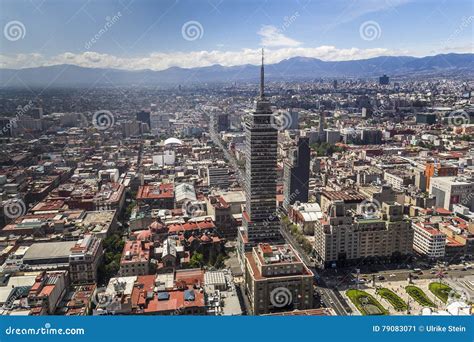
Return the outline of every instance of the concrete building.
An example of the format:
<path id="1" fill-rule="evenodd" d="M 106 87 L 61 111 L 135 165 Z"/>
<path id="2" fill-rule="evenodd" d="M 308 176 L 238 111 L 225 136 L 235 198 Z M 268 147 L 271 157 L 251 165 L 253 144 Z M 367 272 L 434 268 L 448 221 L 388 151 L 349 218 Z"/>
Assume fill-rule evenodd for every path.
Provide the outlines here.
<path id="1" fill-rule="evenodd" d="M 389 85 L 390 83 L 389 75 L 388 77 L 385 73 L 383 76 L 379 77 L 379 85 Z"/>
<path id="2" fill-rule="evenodd" d="M 103 253 L 102 240 L 91 234 L 89 234 L 84 236 L 81 240 L 77 241 L 70 251 L 69 259 L 70 269 L 70 276 L 72 284 L 78 284 L 93 283 L 97 282 L 98 276 L 97 272 Z"/>
<path id="3" fill-rule="evenodd" d="M 208 180 L 208 186 L 211 187 L 215 187 L 223 189 L 227 189 L 229 186 L 229 171 L 227 167 L 223 166 L 209 166 L 207 170 Z"/>
<path id="4" fill-rule="evenodd" d="M 298 140 L 296 148 L 290 151 L 290 158 L 285 162 L 284 171 L 284 205 L 286 208 L 298 201 L 303 203 L 308 202 L 309 184 L 310 162 L 310 154 L 309 139 L 300 137 Z"/>
<path id="5" fill-rule="evenodd" d="M 148 111 L 142 110 L 136 113 L 136 120 L 143 123 L 147 124 L 150 131 L 151 127 L 151 118 L 150 120 L 151 113 Z"/>
<path id="6" fill-rule="evenodd" d="M 452 210 L 454 204 L 461 204 L 470 209 L 468 210 L 474 211 L 474 180 L 472 179 L 460 177 L 435 177 L 431 179 L 429 190 L 430 195 L 436 196 L 436 207 Z"/>
<path id="7" fill-rule="evenodd" d="M 216 227 L 216 231 L 219 236 L 226 238 L 235 239 L 237 235 L 237 224 L 232 214 L 232 206 L 226 202 L 223 196 L 218 195 L 216 196 L 209 196 L 207 204 L 208 214 L 213 216 Z"/>
<path id="8" fill-rule="evenodd" d="M 230 127 L 229 114 L 220 112 L 221 113 L 213 113 L 211 116 L 211 123 L 214 127 L 217 133 L 218 132 L 228 131 Z"/>
<path id="9" fill-rule="evenodd" d="M 458 165 L 451 165 L 439 163 L 438 160 L 434 162 L 427 162 L 425 165 L 424 174 L 426 178 L 426 189 L 429 189 L 430 185 L 430 181 L 432 177 L 453 177 L 458 175 Z"/>
<path id="10" fill-rule="evenodd" d="M 413 244 L 413 248 L 415 252 L 429 258 L 434 259 L 442 258 L 445 256 L 446 240 L 446 234 L 445 234 L 437 229 L 432 225 L 420 222 L 413 224 L 414 235 Z"/>
<path id="11" fill-rule="evenodd" d="M 35 278 L 35 282 L 28 291 L 28 298 L 27 296 L 28 306 L 32 307 L 30 314 L 37 315 L 41 315 L 48 314 L 53 315 L 67 291 L 69 283 L 67 271 L 46 272 L 44 271 Z"/>
<path id="12" fill-rule="evenodd" d="M 341 141 L 341 134 L 339 130 L 335 129 L 325 129 L 325 139 L 324 141 L 330 144 L 335 144 Z"/>
<path id="13" fill-rule="evenodd" d="M 415 183 L 415 177 L 413 173 L 407 170 L 403 169 L 392 169 L 384 172 L 384 179 L 388 184 L 392 185 L 393 189 L 399 190 L 404 188 Z"/>
<path id="14" fill-rule="evenodd" d="M 361 143 L 365 145 L 377 145 L 382 144 L 382 131 L 377 129 L 370 129 L 366 128 L 361 131 Z"/>
<path id="15" fill-rule="evenodd" d="M 126 241 L 122 254 L 120 264 L 119 276 L 125 277 L 132 276 L 136 276 L 145 275 L 149 274 L 150 270 L 150 266 L 152 243 L 144 241 Z"/>
<path id="16" fill-rule="evenodd" d="M 362 262 L 372 262 L 376 260 L 395 260 L 400 257 L 412 254 L 413 234 L 410 221 L 403 214 L 403 206 L 396 203 L 383 203 L 379 213 L 357 214 L 351 211 L 346 211 L 343 201 L 337 201 L 332 204 L 327 215 L 317 222 L 315 226 L 315 250 L 317 254 L 317 259 L 323 267 L 337 267 Z"/>
<path id="17" fill-rule="evenodd" d="M 162 209 L 173 209 L 175 197 L 174 192 L 174 185 L 170 183 L 162 183 L 160 184 L 154 184 L 150 185 L 140 186 L 136 198 L 139 204 L 146 204 L 151 206 L 151 208 Z"/>
<path id="18" fill-rule="evenodd" d="M 424 124 L 431 125 L 435 124 L 437 120 L 436 115 L 437 114 L 431 113 L 417 113 L 416 116 L 416 123 L 419 124 Z"/>
<path id="19" fill-rule="evenodd" d="M 74 241 L 63 241 L 59 242 L 33 243 L 26 251 L 23 258 L 23 264 L 27 265 L 32 269 L 39 270 L 43 270 L 55 268 L 60 269 L 67 269 L 69 266 L 69 257 L 71 249 L 77 243 Z"/>
<path id="20" fill-rule="evenodd" d="M 262 56 L 260 95 L 255 102 L 255 111 L 247 116 L 245 121 L 246 143 L 246 160 L 245 177 L 246 209 L 243 215 L 243 230 L 239 232 L 239 244 L 241 252 L 249 249 L 261 242 L 276 243 L 282 241 L 280 230 L 280 222 L 276 212 L 277 166 L 278 131 L 272 121 L 272 113 L 271 104 L 264 93 L 264 69 Z"/>
<path id="21" fill-rule="evenodd" d="M 309 235 L 314 235 L 314 228 L 316 224 L 322 217 L 322 213 L 319 204 L 315 203 L 301 203 L 297 202 L 289 208 L 288 212 L 288 216 L 291 220 L 293 222 L 301 227 L 304 234 Z"/>
<path id="22" fill-rule="evenodd" d="M 313 278 L 314 274 L 308 269 L 290 245 L 272 245 L 261 243 L 245 254 L 245 277 L 246 291 L 250 302 L 252 313 L 256 315 L 288 311 L 295 309 L 302 310 L 313 308 Z"/>

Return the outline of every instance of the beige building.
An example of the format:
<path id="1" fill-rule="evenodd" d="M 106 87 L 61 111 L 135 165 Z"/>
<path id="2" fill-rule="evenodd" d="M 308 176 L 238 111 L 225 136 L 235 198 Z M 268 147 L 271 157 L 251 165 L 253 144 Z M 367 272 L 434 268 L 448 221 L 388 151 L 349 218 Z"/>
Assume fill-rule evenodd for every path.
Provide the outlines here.
<path id="1" fill-rule="evenodd" d="M 305 265 L 290 245 L 270 245 L 265 243 L 261 243 L 245 254 L 245 275 L 246 291 L 251 305 L 252 313 L 256 315 L 295 310 L 295 309 L 302 310 L 311 309 L 313 305 L 313 274 Z"/>
<path id="2" fill-rule="evenodd" d="M 345 210 L 344 203 L 334 202 L 329 214 L 324 216 L 315 226 L 315 249 L 318 261 L 325 267 L 342 266 L 362 261 L 370 262 L 379 259 L 385 260 L 394 259 L 406 255 L 412 254 L 413 234 L 410 220 L 403 215 L 403 206 L 393 202 L 389 203 L 383 203 L 379 211 L 371 214 L 358 214 Z"/>
<path id="3" fill-rule="evenodd" d="M 77 241 L 75 245 L 70 250 L 69 260 L 70 268 L 70 275 L 71 283 L 76 284 L 93 283 L 97 282 L 97 272 L 103 253 L 102 240 L 91 234 L 87 234 L 82 239 Z"/>

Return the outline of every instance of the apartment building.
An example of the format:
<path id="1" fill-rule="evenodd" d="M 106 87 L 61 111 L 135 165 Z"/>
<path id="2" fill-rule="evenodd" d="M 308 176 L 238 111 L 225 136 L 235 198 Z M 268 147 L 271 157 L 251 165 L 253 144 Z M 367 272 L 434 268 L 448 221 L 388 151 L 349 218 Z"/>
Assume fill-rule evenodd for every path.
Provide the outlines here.
<path id="1" fill-rule="evenodd" d="M 245 276 L 246 290 L 250 303 L 253 314 L 257 315 L 294 310 L 294 309 L 303 310 L 312 308 L 313 302 L 313 274 L 305 265 L 295 251 L 290 245 L 272 245 L 264 243 L 260 243 L 249 252 L 245 253 Z"/>
<path id="2" fill-rule="evenodd" d="M 383 203 L 379 212 L 372 215 L 357 214 L 346 210 L 343 202 L 333 202 L 330 212 L 317 222 L 315 226 L 315 250 L 317 254 L 317 259 L 323 267 L 334 267 L 363 262 L 369 262 L 377 260 L 388 260 L 395 259 L 403 255 L 412 255 L 413 232 L 409 219 L 403 215 L 403 206 L 395 202 Z"/>
<path id="3" fill-rule="evenodd" d="M 446 234 L 435 228 L 435 226 L 431 224 L 420 222 L 412 224 L 414 231 L 413 247 L 414 251 L 426 257 L 434 259 L 443 258 L 446 252 Z"/>
<path id="4" fill-rule="evenodd" d="M 102 240 L 91 234 L 87 234 L 81 239 L 77 241 L 70 251 L 69 259 L 70 269 L 70 279 L 73 284 L 78 284 L 93 283 L 97 282 L 98 276 L 97 272 L 103 253 Z"/>

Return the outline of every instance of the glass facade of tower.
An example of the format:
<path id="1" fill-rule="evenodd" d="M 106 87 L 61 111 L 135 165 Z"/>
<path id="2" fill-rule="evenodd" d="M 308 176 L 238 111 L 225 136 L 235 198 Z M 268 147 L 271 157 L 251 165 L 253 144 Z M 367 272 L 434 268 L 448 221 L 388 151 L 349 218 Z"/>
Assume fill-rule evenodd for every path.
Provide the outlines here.
<path id="1" fill-rule="evenodd" d="M 270 103 L 263 95 L 256 100 L 256 110 L 247 116 L 245 121 L 246 143 L 246 169 L 245 180 L 246 202 L 246 215 L 243 223 L 249 247 L 253 246 L 260 242 L 268 242 L 266 243 L 279 242 L 282 240 L 280 233 L 280 223 L 277 215 L 276 200 L 277 172 L 277 158 L 278 130 L 271 125 L 271 120 L 272 112 Z"/>

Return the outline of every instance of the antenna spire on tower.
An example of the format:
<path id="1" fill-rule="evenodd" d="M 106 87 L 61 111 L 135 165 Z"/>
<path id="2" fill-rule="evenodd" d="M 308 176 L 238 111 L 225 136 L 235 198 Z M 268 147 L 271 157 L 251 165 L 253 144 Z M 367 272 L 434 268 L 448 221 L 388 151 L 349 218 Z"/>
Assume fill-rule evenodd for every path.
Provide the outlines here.
<path id="1" fill-rule="evenodd" d="M 264 50 L 262 47 L 262 54 L 261 67 L 260 84 L 260 97 L 263 98 L 264 96 Z"/>

